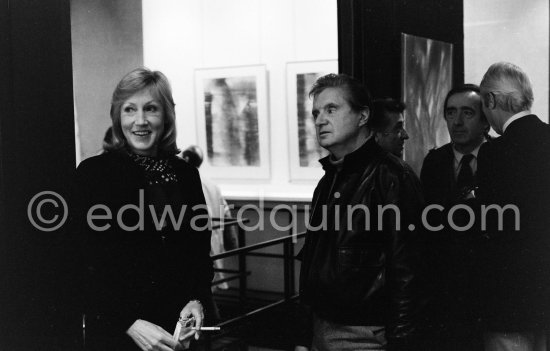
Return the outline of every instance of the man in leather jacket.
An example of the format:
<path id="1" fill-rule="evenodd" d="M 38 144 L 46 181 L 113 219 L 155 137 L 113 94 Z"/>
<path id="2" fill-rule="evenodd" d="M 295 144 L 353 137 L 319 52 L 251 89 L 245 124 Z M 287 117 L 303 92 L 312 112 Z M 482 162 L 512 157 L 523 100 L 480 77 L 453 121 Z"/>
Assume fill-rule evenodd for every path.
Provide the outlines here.
<path id="1" fill-rule="evenodd" d="M 420 252 L 419 237 L 419 220 L 423 205 L 419 180 L 410 167 L 401 160 L 378 146 L 367 126 L 371 105 L 370 96 L 365 86 L 347 75 L 329 74 L 318 79 L 310 91 L 313 101 L 313 114 L 319 144 L 329 151 L 330 155 L 320 160 L 325 172 L 314 193 L 309 226 L 302 254 L 300 292 L 303 302 L 310 306 L 313 313 L 313 331 L 312 350 L 411 350 L 417 331 L 416 321 L 418 313 L 417 273 Z"/>

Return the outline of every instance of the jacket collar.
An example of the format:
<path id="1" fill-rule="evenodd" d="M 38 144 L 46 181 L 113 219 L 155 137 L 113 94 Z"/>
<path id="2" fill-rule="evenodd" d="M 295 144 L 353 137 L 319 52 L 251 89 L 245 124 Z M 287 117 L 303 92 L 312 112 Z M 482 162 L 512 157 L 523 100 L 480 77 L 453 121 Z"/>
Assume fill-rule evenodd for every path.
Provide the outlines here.
<path id="1" fill-rule="evenodd" d="M 342 168 L 344 170 L 361 168 L 370 163 L 375 157 L 384 153 L 385 152 L 376 142 L 374 137 L 370 137 L 363 145 L 354 151 L 344 156 Z M 330 159 L 331 155 L 329 155 L 319 160 L 322 166 L 325 171 L 332 170 L 336 170 L 336 166 L 333 165 Z"/>
<path id="2" fill-rule="evenodd" d="M 513 122 L 521 118 L 532 114 L 531 113 L 529 110 L 525 110 L 527 111 L 522 111 L 510 117 L 504 124 L 502 128 L 503 132 L 504 133 L 505 133 L 508 126 Z"/>
<path id="3" fill-rule="evenodd" d="M 536 115 L 530 114 L 515 120 L 508 125 L 502 136 L 510 137 L 514 138 L 516 136 L 521 136 L 525 137 L 531 134 L 528 134 L 535 129 L 540 128 L 541 125 L 544 124 Z"/>

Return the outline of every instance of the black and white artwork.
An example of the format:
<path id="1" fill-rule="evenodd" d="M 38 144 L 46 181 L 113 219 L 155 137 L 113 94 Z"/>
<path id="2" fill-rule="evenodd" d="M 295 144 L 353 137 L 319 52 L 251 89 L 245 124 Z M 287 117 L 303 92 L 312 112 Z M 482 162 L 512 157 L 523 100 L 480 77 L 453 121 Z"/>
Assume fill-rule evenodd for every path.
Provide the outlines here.
<path id="1" fill-rule="evenodd" d="M 443 115 L 443 107 L 446 94 L 452 88 L 453 54 L 453 45 L 449 43 L 402 33 L 402 94 L 406 107 L 404 114 L 405 126 L 410 138 L 405 145 L 404 158 L 419 175 L 423 159 L 430 149 L 444 145 L 450 141 Z"/>
<path id="2" fill-rule="evenodd" d="M 249 66 L 232 68 L 196 70 L 197 126 L 199 130 L 199 142 L 206 152 L 205 170 L 214 178 L 263 178 L 269 175 L 268 130 L 265 66 Z M 245 169 L 255 169 L 254 172 L 241 173 Z"/>
<path id="3" fill-rule="evenodd" d="M 205 107 L 204 112 L 206 127 L 207 156 L 213 166 L 260 166 L 258 123 L 257 92 L 256 80 L 254 76 L 244 76 L 242 77 L 218 78 L 206 78 L 204 82 L 204 101 Z"/>
<path id="4" fill-rule="evenodd" d="M 405 127 L 410 138 L 405 145 L 404 158 L 419 175 L 422 161 L 430 149 L 439 147 L 449 142 L 449 135 L 443 114 L 443 106 L 446 94 L 453 87 L 453 44 L 402 33 L 401 37 L 402 49 L 402 76 L 403 99 L 407 107 L 405 111 Z"/>
<path id="5" fill-rule="evenodd" d="M 292 62 L 287 64 L 287 95 L 289 130 L 290 163 L 291 180 L 303 180 L 318 179 L 322 174 L 318 160 L 329 153 L 319 145 L 317 140 L 315 126 L 312 116 L 312 108 L 313 102 L 309 95 L 310 90 L 312 86 L 319 77 L 329 73 L 337 73 L 338 67 L 337 60 L 328 60 L 326 61 L 298 62 Z"/>

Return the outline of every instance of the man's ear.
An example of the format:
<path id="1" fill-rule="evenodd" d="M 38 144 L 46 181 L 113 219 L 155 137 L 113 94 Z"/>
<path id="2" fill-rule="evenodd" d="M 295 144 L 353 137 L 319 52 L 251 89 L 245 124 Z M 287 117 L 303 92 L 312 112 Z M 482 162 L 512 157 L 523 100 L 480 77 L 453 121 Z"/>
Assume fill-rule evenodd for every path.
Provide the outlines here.
<path id="1" fill-rule="evenodd" d="M 496 107 L 496 99 L 494 93 L 491 92 L 487 94 L 485 100 L 484 98 L 485 107 L 489 108 L 490 109 L 495 109 Z"/>
<path id="2" fill-rule="evenodd" d="M 360 116 L 359 125 L 360 127 L 364 126 L 368 122 L 370 115 L 370 109 L 367 107 L 366 107 L 360 111 Z"/>

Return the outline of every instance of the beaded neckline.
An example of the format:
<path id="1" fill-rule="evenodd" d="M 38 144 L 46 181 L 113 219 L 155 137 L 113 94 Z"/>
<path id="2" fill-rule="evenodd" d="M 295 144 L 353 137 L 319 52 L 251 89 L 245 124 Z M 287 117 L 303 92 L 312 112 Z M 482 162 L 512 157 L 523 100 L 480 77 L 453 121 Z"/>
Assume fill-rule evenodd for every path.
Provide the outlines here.
<path id="1" fill-rule="evenodd" d="M 146 179 L 148 185 L 174 183 L 178 182 L 176 174 L 168 158 L 163 158 L 139 155 L 132 153 L 127 153 L 130 157 L 138 166 L 144 170 Z"/>

